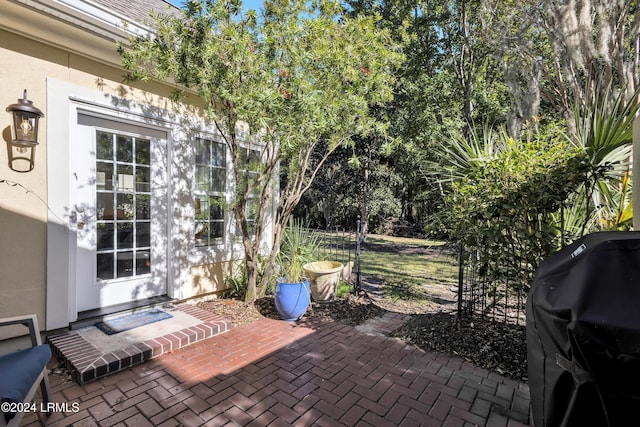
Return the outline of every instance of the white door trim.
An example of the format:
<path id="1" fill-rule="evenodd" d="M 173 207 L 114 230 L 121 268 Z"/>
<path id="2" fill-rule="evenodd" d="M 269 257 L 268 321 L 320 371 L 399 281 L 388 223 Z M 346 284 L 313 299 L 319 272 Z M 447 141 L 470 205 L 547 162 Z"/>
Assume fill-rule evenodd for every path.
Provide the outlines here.
<path id="1" fill-rule="evenodd" d="M 166 148 L 167 132 L 123 123 L 107 118 L 98 119 L 86 116 L 82 109 L 78 108 L 78 122 L 74 132 L 78 132 L 79 138 L 72 137 L 70 154 L 72 159 L 71 219 L 70 224 L 73 230 L 74 222 L 83 225 L 75 227 L 79 241 L 76 254 L 77 272 L 76 281 L 78 312 L 167 294 L 167 260 L 168 256 L 167 211 L 168 207 L 167 182 L 167 159 Z M 110 135 L 126 136 L 134 140 L 148 140 L 150 159 L 149 189 L 141 193 L 138 188 L 131 183 L 131 191 L 120 192 L 121 195 L 127 194 L 150 195 L 150 216 L 145 219 L 149 221 L 151 240 L 150 249 L 144 249 L 141 253 L 147 252 L 150 260 L 150 271 L 143 275 L 132 274 L 132 276 L 106 280 L 98 280 L 96 259 L 98 239 L 97 229 L 96 172 L 96 132 L 104 132 Z M 133 237 L 131 236 L 131 248 L 124 251 L 115 247 L 105 252 L 117 258 L 117 254 L 134 255 Z M 125 166 L 121 163 L 112 163 L 112 167 L 118 164 L 126 169 L 133 166 Z M 132 204 L 131 220 L 136 209 Z M 111 222 L 101 223 L 114 225 L 112 217 Z M 142 223 L 136 221 L 137 227 Z"/>
<path id="2" fill-rule="evenodd" d="M 73 173 L 69 150 L 77 128 L 79 112 L 148 129 L 155 134 L 159 132 L 166 134 L 167 151 L 166 155 L 167 211 L 171 213 L 174 202 L 172 194 L 172 162 L 169 161 L 179 120 L 166 111 L 158 108 L 151 108 L 97 91 L 54 79 L 47 79 L 47 137 L 46 141 L 47 157 L 48 200 L 49 208 L 47 230 L 47 285 L 46 308 L 46 330 L 64 328 L 77 319 L 77 293 L 75 256 L 76 248 L 76 230 L 70 214 L 73 201 L 72 185 Z M 169 296 L 175 297 L 176 289 L 173 278 L 173 257 L 167 257 L 167 291 Z M 168 253 L 172 253 L 171 220 L 165 220 Z"/>

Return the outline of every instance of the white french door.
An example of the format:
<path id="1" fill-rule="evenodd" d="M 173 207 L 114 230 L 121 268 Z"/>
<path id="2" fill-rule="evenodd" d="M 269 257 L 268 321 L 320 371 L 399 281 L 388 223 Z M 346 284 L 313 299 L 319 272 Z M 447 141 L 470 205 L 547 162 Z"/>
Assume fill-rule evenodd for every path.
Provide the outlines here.
<path id="1" fill-rule="evenodd" d="M 167 251 L 166 202 L 167 198 L 166 163 L 166 137 L 164 132 L 79 114 L 77 132 L 72 145 L 72 160 L 74 181 L 72 185 L 73 204 L 70 210 L 71 221 L 76 230 L 77 240 L 75 263 L 77 306 L 78 312 L 167 294 Z"/>

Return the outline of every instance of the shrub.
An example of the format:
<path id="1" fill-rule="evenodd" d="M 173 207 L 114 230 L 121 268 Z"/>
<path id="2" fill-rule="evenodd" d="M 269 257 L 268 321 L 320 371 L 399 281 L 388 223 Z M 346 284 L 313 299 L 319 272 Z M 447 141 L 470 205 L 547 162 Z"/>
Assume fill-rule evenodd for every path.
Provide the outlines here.
<path id="1" fill-rule="evenodd" d="M 455 180 L 446 199 L 448 208 L 440 218 L 442 226 L 466 247 L 478 249 L 479 273 L 490 282 L 508 283 L 512 288 L 527 289 L 540 261 L 561 247 L 565 238 L 561 213 L 565 207 L 570 195 L 593 178 L 597 172 L 592 169 L 584 151 L 561 139 L 536 137 L 529 140 L 517 141 L 511 138 L 504 139 L 497 150 L 478 167 L 470 168 L 464 178 Z"/>

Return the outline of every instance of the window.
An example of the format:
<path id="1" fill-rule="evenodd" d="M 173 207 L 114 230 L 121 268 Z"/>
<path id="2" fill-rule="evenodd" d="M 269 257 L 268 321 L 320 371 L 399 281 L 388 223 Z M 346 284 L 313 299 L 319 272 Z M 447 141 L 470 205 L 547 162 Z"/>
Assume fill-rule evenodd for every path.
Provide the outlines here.
<path id="1" fill-rule="evenodd" d="M 150 140 L 97 130 L 96 143 L 96 196 L 97 218 L 97 276 L 100 281 L 149 274 L 151 263 L 151 221 Z"/>
<path id="2" fill-rule="evenodd" d="M 225 220 L 224 209 L 226 182 L 226 148 L 224 144 L 204 138 L 196 138 L 196 166 L 195 213 L 195 246 L 203 247 L 223 244 L 224 240 Z"/>

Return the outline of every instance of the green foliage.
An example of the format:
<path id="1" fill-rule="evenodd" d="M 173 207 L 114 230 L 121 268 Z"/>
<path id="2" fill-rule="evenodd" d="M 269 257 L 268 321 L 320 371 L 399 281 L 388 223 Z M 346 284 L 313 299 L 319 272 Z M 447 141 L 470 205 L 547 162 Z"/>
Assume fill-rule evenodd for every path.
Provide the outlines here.
<path id="1" fill-rule="evenodd" d="M 225 281 L 227 288 L 223 296 L 227 298 L 241 298 L 244 294 L 247 282 L 247 275 L 246 268 L 244 264 L 238 264 L 233 267 L 233 273 L 225 277 Z"/>
<path id="2" fill-rule="evenodd" d="M 587 150 L 590 164 L 604 167 L 607 171 L 597 183 L 576 190 L 564 212 L 566 231 L 574 235 L 589 230 L 628 228 L 632 180 L 624 185 L 624 176 L 629 172 L 630 145 L 624 141 L 631 129 L 626 122 L 635 115 L 630 106 L 640 105 L 634 92 L 638 85 L 637 69 L 638 46 L 636 38 L 639 7 L 633 2 L 607 2 L 602 0 L 583 4 L 579 2 L 517 2 L 500 0 L 431 2 L 423 0 L 408 2 L 401 0 L 346 0 L 350 7 L 359 12 L 380 13 L 383 18 L 379 25 L 390 30 L 395 38 L 403 41 L 407 59 L 403 65 L 394 100 L 383 110 L 391 119 L 390 133 L 402 141 L 395 149 L 393 167 L 406 185 L 394 190 L 396 198 L 402 200 L 402 213 L 410 220 L 411 204 L 419 206 L 423 212 L 433 205 L 444 206 L 432 173 L 434 155 L 441 145 L 449 145 L 448 135 L 459 131 L 467 138 L 484 138 L 482 131 L 471 137 L 473 123 L 490 123 L 492 127 L 506 125 L 510 136 L 519 138 L 525 123 L 541 116 L 566 123 L 566 130 L 573 142 Z M 591 194 L 595 195 L 591 201 L 585 199 Z M 626 218 L 626 225 L 616 219 Z"/>
<path id="3" fill-rule="evenodd" d="M 344 297 L 353 291 L 353 285 L 347 281 L 340 280 L 337 286 L 336 293 L 336 297 L 338 298 L 342 298 Z"/>
<path id="4" fill-rule="evenodd" d="M 388 167 L 380 167 L 371 174 L 374 187 L 370 189 L 367 199 L 368 205 L 367 209 L 369 224 L 369 229 L 375 232 L 379 232 L 385 224 L 386 219 L 399 217 L 401 212 L 400 200 L 395 196 L 394 191 L 398 185 L 397 176 L 394 176 L 392 169 Z M 395 182 L 389 178 L 396 178 Z"/>
<path id="5" fill-rule="evenodd" d="M 304 226 L 303 222 L 292 217 L 282 236 L 281 246 L 276 259 L 276 263 L 278 267 L 278 275 L 285 277 L 288 281 L 295 282 L 302 280 L 304 275 L 303 266 L 308 263 L 318 260 L 320 240 L 318 234 L 309 228 Z"/>
<path id="6" fill-rule="evenodd" d="M 154 16 L 154 31 L 151 35 L 134 37 L 118 47 L 129 80 L 173 80 L 179 88 L 175 98 L 196 92 L 204 103 L 204 113 L 215 125 L 231 154 L 236 192 L 232 212 L 242 236 L 248 279 L 246 299 L 252 300 L 262 293 L 270 280 L 272 267 L 280 242 L 280 236 L 294 208 L 330 154 L 339 146 L 351 146 L 355 135 L 366 136 L 386 133 L 387 123 L 372 113 L 372 107 L 392 99 L 395 78 L 394 71 L 403 59 L 399 45 L 386 30 L 376 25 L 380 16 L 343 16 L 339 0 L 325 0 L 298 2 L 287 0 L 265 0 L 260 18 L 254 10 L 243 14 L 240 0 L 189 1 L 180 17 Z M 263 279 L 258 286 L 258 255 L 261 249 L 279 166 L 285 174 L 275 219 L 274 238 Z M 250 180 L 245 178 L 247 172 L 242 153 L 254 149 L 260 152 L 259 164 Z M 319 162 L 310 163 L 311 153 L 320 142 L 327 147 Z M 257 206 L 249 207 L 253 200 L 258 200 Z M 249 213 L 256 220 L 248 222 Z"/>
<path id="7" fill-rule="evenodd" d="M 425 175 L 425 164 L 433 158 L 434 147 L 440 144 L 443 133 L 458 131 L 465 127 L 465 98 L 483 108 L 474 110 L 475 118 L 485 117 L 489 120 L 499 120 L 503 115 L 508 105 L 505 87 L 496 81 L 500 75 L 500 71 L 483 64 L 484 59 L 456 65 L 456 52 L 460 52 L 459 44 L 453 48 L 448 35 L 442 30 L 453 18 L 450 12 L 459 5 L 440 3 L 436 4 L 423 1 L 409 2 L 400 0 L 382 1 L 366 1 L 355 0 L 346 2 L 356 11 L 372 14 L 380 13 L 383 18 L 378 25 L 390 30 L 393 37 L 403 42 L 406 60 L 400 70 L 395 99 L 383 107 L 379 113 L 388 116 L 390 120 L 389 131 L 399 142 L 391 147 L 393 152 L 384 161 L 400 180 L 402 184 L 378 188 L 390 194 L 384 194 L 385 199 L 394 201 L 394 206 L 367 206 L 368 212 L 372 214 L 379 208 L 394 208 L 381 217 L 371 216 L 369 229 L 374 230 L 382 220 L 399 214 L 399 219 L 414 223 L 424 221 L 439 201 L 440 196 L 432 177 Z M 478 89 L 466 92 L 456 68 L 471 70 L 469 85 Z M 478 30 L 470 39 L 476 40 L 482 32 Z M 375 196 L 368 199 L 372 202 L 382 199 Z M 468 13 L 468 17 L 475 17 L 474 13 Z M 476 58 L 465 54 L 464 58 Z"/>
<path id="8" fill-rule="evenodd" d="M 248 282 L 248 273 L 247 275 L 246 263 L 238 262 L 233 266 L 231 275 L 225 276 L 225 284 L 227 285 L 227 289 L 223 294 L 224 297 L 231 298 L 243 298 L 246 293 L 246 289 Z M 259 258 L 259 263 L 258 277 L 259 279 L 263 277 L 264 273 L 265 258 L 261 255 Z M 270 284 L 265 290 L 265 294 L 272 294 L 274 289 L 275 282 Z"/>
<path id="9" fill-rule="evenodd" d="M 302 199 L 295 212 L 297 216 L 305 218 L 320 228 L 339 226 L 354 230 L 357 220 L 362 218 L 363 205 L 365 204 L 371 229 L 377 229 L 387 218 L 400 216 L 400 201 L 395 190 L 403 184 L 401 178 L 392 164 L 393 159 L 382 154 L 376 148 L 375 141 L 368 145 L 358 144 L 352 148 L 340 148 L 335 151 L 330 162 L 319 172 L 309 190 Z M 349 163 L 354 153 L 361 160 L 357 166 Z"/>
<path id="10" fill-rule="evenodd" d="M 453 181 L 446 199 L 448 209 L 440 215 L 441 226 L 468 248 L 476 248 L 480 273 L 491 282 L 509 283 L 514 288 L 527 288 L 540 261 L 561 247 L 565 239 L 564 224 L 559 222 L 558 212 L 563 211 L 570 196 L 585 183 L 591 182 L 603 171 L 592 167 L 585 152 L 572 145 L 564 138 L 556 136 L 556 131 L 547 136 L 536 132 L 526 132 L 527 139 L 516 141 L 502 133 L 496 138 L 489 138 L 490 143 L 480 144 L 472 143 L 452 145 L 460 150 L 450 164 L 462 165 L 461 158 L 467 161 L 464 171 Z M 443 150 L 443 155 L 450 155 L 454 149 Z M 475 157 L 469 154 L 472 150 L 477 150 Z"/>
<path id="11" fill-rule="evenodd" d="M 640 89 L 631 95 L 629 101 L 625 102 L 624 92 L 620 91 L 616 97 L 610 97 L 611 87 L 600 88 L 592 92 L 592 98 L 583 107 L 574 109 L 574 119 L 577 129 L 571 141 L 586 153 L 593 168 L 599 168 L 602 172 L 591 188 L 586 188 L 578 193 L 583 195 L 581 199 L 573 208 L 586 210 L 584 223 L 590 225 L 592 230 L 621 230 L 630 229 L 633 215 L 631 200 L 632 182 L 630 178 L 632 151 L 633 122 L 640 108 L 638 101 Z M 596 206 L 590 207 L 593 202 Z"/>
<path id="12" fill-rule="evenodd" d="M 587 233 L 600 230 L 624 230 L 630 228 L 632 219 L 631 186 L 629 175 L 633 121 L 640 107 L 636 101 L 638 92 L 625 104 L 622 94 L 611 100 L 609 88 L 593 91 L 594 98 L 575 111 L 575 132 L 567 135 L 559 124 L 544 125 L 535 118 L 524 131 L 521 140 L 510 139 L 505 132 L 497 132 L 490 128 L 471 132 L 469 138 L 456 137 L 438 150 L 440 157 L 433 165 L 442 185 L 447 189 L 446 206 L 435 225 L 463 243 L 468 248 L 477 250 L 472 261 L 478 263 L 480 274 L 488 281 L 506 283 L 515 288 L 527 288 L 540 261 L 558 249 Z"/>
<path id="13" fill-rule="evenodd" d="M 628 231 L 632 229 L 633 213 L 632 196 L 631 192 L 630 175 L 627 171 L 621 181 L 621 185 L 616 187 L 610 186 L 606 186 L 600 187 L 600 194 L 607 202 L 602 208 L 607 210 L 601 213 L 604 229 L 614 231 Z"/>

